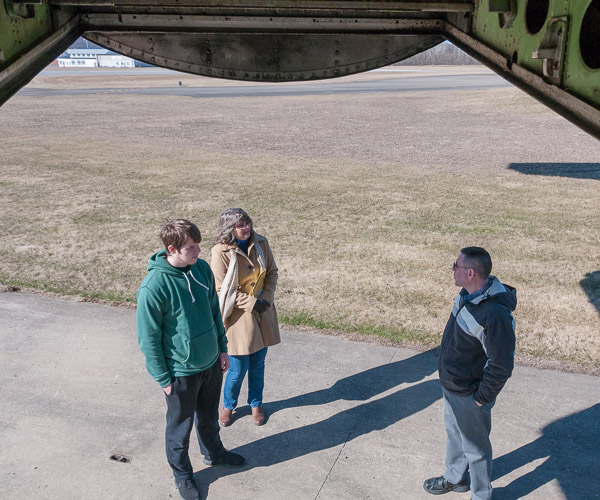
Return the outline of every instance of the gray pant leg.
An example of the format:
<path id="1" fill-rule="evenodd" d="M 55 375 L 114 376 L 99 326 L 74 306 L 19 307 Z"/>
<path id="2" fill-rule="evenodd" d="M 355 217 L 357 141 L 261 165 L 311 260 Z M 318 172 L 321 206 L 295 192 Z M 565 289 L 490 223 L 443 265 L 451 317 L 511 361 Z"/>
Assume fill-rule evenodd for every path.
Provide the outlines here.
<path id="1" fill-rule="evenodd" d="M 447 453 L 447 458 L 451 462 L 447 466 L 447 470 L 444 476 L 451 483 L 461 471 L 464 466 L 464 459 L 468 462 L 472 500 L 491 500 L 492 496 L 491 476 L 492 468 L 492 449 L 489 437 L 491 430 L 491 411 L 495 402 L 479 407 L 475 402 L 473 396 L 457 396 L 443 389 L 445 404 L 445 410 L 452 414 L 449 418 L 450 423 L 454 423 L 447 431 L 449 437 L 448 444 L 454 448 Z M 451 463 L 452 458 L 456 459 L 455 463 Z"/>
<path id="2" fill-rule="evenodd" d="M 448 400 L 446 391 L 443 389 L 444 407 L 444 420 L 447 436 L 446 461 L 445 459 L 446 470 L 443 475 L 451 483 L 457 484 L 467 479 L 469 468 L 469 464 L 464 454 L 463 449 L 462 437 L 451 405 Z"/>

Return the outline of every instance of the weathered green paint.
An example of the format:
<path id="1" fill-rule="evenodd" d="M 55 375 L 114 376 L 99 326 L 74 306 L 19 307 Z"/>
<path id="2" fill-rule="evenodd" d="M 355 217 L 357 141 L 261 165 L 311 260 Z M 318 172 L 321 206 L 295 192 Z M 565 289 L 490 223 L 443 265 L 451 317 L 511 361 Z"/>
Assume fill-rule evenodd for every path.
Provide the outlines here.
<path id="1" fill-rule="evenodd" d="M 1 0 L 0 5 L 0 71 L 8 66 L 40 43 L 54 32 L 54 27 L 51 14 L 51 7 L 47 4 L 26 5 L 20 4 L 13 5 L 9 0 Z M 33 15 L 28 18 L 17 15 Z"/>
<path id="2" fill-rule="evenodd" d="M 582 20 L 587 7 L 591 2 L 591 0 L 586 2 L 574 1 L 571 3 L 577 3 L 579 7 L 572 7 L 570 14 L 572 19 L 570 30 L 569 43 L 567 43 L 566 60 L 566 67 L 564 85 L 572 92 L 586 99 L 600 107 L 600 69 L 591 69 L 584 63 L 579 46 L 580 31 Z M 600 40 L 600 31 L 596 35 Z M 584 4 L 586 8 L 582 8 L 581 4 Z"/>
<path id="3" fill-rule="evenodd" d="M 515 11 L 512 23 L 507 27 L 501 27 L 500 19 L 502 15 L 497 12 L 490 12 L 488 0 L 479 0 L 476 4 L 473 19 L 472 36 L 505 56 L 507 60 L 519 65 L 539 75 L 543 74 L 542 68 L 543 60 L 533 58 L 533 53 L 537 50 L 549 26 L 549 20 L 566 16 L 568 29 L 562 63 L 562 87 L 569 92 L 600 108 L 600 69 L 591 69 L 583 63 L 579 43 L 580 29 L 583 18 L 592 0 L 548 0 L 548 13 L 544 25 L 538 33 L 531 34 L 527 29 L 526 16 L 527 0 L 514 0 Z"/>
<path id="4" fill-rule="evenodd" d="M 55 10 L 47 4 L 12 3 L 11 0 L 4 0 L 0 5 L 0 105 L 30 81 L 38 73 L 51 62 L 83 33 L 79 15 L 70 8 Z"/>

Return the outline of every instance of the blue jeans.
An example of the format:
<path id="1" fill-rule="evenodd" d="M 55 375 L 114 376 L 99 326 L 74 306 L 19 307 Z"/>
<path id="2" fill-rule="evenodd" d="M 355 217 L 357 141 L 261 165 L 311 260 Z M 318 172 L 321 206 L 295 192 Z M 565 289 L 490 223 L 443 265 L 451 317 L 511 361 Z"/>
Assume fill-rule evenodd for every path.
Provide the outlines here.
<path id="1" fill-rule="evenodd" d="M 449 482 L 456 484 L 466 480 L 470 475 L 471 500 L 491 500 L 492 496 L 491 476 L 492 470 L 492 447 L 489 437 L 491 429 L 491 411 L 496 401 L 480 407 L 476 404 L 473 395 L 465 396 L 458 396 L 448 391 L 442 387 L 444 402 L 444 417 L 447 434 L 446 469 L 444 476 Z"/>
<path id="2" fill-rule="evenodd" d="M 257 407 L 262 405 L 262 399 L 264 384 L 264 378 L 265 360 L 268 348 L 266 347 L 252 354 L 236 356 L 230 355 L 230 367 L 227 373 L 223 393 L 223 403 L 225 408 L 231 410 L 237 407 L 238 398 L 246 372 L 248 372 L 248 404 L 252 407 Z"/>

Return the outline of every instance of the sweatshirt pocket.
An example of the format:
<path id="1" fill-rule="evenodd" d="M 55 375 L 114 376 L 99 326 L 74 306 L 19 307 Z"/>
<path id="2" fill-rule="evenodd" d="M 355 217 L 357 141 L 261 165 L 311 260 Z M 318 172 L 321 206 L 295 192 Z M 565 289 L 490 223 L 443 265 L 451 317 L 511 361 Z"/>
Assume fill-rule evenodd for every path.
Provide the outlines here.
<path id="1" fill-rule="evenodd" d="M 204 369 L 209 366 L 219 352 L 216 331 L 213 325 L 210 328 L 199 334 L 189 339 L 184 340 L 186 352 L 186 356 L 183 362 L 187 367 Z"/>

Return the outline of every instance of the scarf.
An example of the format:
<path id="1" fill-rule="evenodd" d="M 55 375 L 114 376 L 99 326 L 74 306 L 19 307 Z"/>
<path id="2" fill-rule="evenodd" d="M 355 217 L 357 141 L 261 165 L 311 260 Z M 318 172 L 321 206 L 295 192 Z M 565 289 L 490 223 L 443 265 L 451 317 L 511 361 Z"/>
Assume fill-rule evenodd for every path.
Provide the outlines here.
<path id="1" fill-rule="evenodd" d="M 227 272 L 222 283 L 219 295 L 219 303 L 223 322 L 228 318 L 232 311 L 235 304 L 238 286 L 238 265 L 237 254 L 234 248 L 229 249 L 230 259 Z M 256 250 L 260 273 L 259 276 L 266 268 L 266 262 L 263 251 L 260 245 L 255 240 L 254 247 Z"/>

